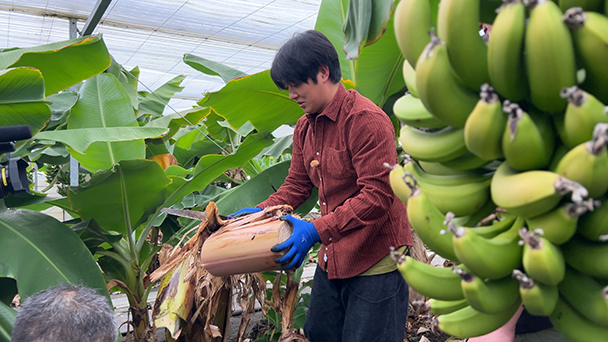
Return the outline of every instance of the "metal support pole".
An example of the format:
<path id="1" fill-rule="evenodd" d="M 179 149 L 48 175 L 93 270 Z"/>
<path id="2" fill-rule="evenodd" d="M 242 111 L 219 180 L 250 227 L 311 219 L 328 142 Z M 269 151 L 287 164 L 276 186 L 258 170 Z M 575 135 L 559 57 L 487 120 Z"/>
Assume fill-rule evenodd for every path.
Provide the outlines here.
<path id="1" fill-rule="evenodd" d="M 95 28 L 101 19 L 104 13 L 108 7 L 112 0 L 97 0 L 97 1 L 93 9 L 86 22 L 82 32 L 81 36 L 86 36 L 92 34 Z"/>

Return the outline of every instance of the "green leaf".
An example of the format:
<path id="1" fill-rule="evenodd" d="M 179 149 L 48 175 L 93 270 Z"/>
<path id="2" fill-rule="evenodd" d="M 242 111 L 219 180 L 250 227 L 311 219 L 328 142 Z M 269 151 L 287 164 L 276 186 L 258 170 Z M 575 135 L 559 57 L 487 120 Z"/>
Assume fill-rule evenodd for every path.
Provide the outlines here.
<path id="1" fill-rule="evenodd" d="M 71 229 L 78 234 L 81 239 L 85 244 L 90 251 L 94 254 L 98 246 L 99 246 L 103 243 L 107 243 L 112 244 L 122 239 L 123 235 L 103 230 L 96 221 L 91 219 L 74 224 Z"/>
<path id="2" fill-rule="evenodd" d="M 186 76 L 180 75 L 171 79 L 148 95 L 142 100 L 139 102 L 138 111 L 138 116 L 149 114 L 151 114 L 156 117 L 161 117 L 166 105 L 174 94 L 181 91 L 184 87 L 179 86 Z"/>
<path id="3" fill-rule="evenodd" d="M 40 70 L 45 79 L 45 94 L 48 95 L 56 93 L 102 72 L 111 65 L 111 59 L 101 34 L 61 42 L 8 51 L 0 53 L 0 69 L 23 66 L 32 67 Z"/>
<path id="4" fill-rule="evenodd" d="M 195 168 L 194 175 L 190 180 L 186 181 L 170 195 L 163 205 L 163 207 L 168 207 L 176 203 L 180 202 L 182 198 L 194 191 L 198 191 L 203 189 L 218 176 L 222 175 L 224 171 L 229 169 L 243 166 L 251 159 L 267 146 L 272 145 L 272 138 L 268 132 L 261 132 L 249 135 L 234 154 L 228 155 L 205 155 L 200 159 Z"/>
<path id="5" fill-rule="evenodd" d="M 0 302 L 0 342 L 10 342 L 11 340 L 12 329 L 16 320 L 17 312 L 4 303 Z"/>
<path id="6" fill-rule="evenodd" d="M 367 39 L 365 46 L 371 45 L 376 42 L 384 33 L 388 26 L 389 19 L 391 18 L 394 8 L 395 0 L 372 0 L 372 10 L 371 17 Z"/>
<path id="7" fill-rule="evenodd" d="M 270 156 L 275 158 L 279 158 L 286 150 L 291 148 L 293 138 L 292 134 L 287 136 L 284 136 L 276 139 L 272 146 L 266 148 L 259 154 L 262 156 Z"/>
<path id="8" fill-rule="evenodd" d="M 242 77 L 247 76 L 247 74 L 241 71 L 219 63 L 200 57 L 191 54 L 185 53 L 183 59 L 183 61 L 188 65 L 197 70 L 209 75 L 221 77 L 226 83 L 234 79 Z"/>
<path id="9" fill-rule="evenodd" d="M 364 47 L 356 63 L 356 83 L 357 89 L 361 94 L 380 106 L 387 100 L 389 96 L 405 87 L 402 71 L 403 59 L 395 37 L 393 19 L 391 19 L 384 34 L 375 44 Z"/>
<path id="10" fill-rule="evenodd" d="M 343 29 L 345 21 L 348 4 L 348 0 L 322 0 L 319 10 L 315 26 L 315 30 L 320 31 L 325 34 L 335 47 L 339 57 L 341 66 L 342 78 L 351 80 L 356 83 L 354 62 L 347 58 L 343 48 L 345 44 L 345 37 Z"/>
<path id="11" fill-rule="evenodd" d="M 147 221 L 150 215 L 154 213 L 163 202 L 165 198 L 166 188 L 170 181 L 159 164 L 154 161 L 142 159 L 122 161 L 109 170 L 100 171 L 94 174 L 88 184 L 73 192 L 71 188 L 67 195 L 73 210 L 77 211 L 83 220 L 94 219 L 104 230 L 117 232 L 123 234 L 128 234 L 142 223 Z"/>
<path id="12" fill-rule="evenodd" d="M 267 199 L 271 195 L 276 192 L 283 183 L 288 174 L 290 164 L 290 160 L 276 164 L 247 181 L 231 190 L 216 202 L 219 212 L 226 215 L 234 212 L 244 207 L 252 207 Z M 296 210 L 298 213 L 307 214 L 312 208 L 316 200 L 316 193 L 311 196 L 313 204 L 307 203 Z"/>
<path id="13" fill-rule="evenodd" d="M 52 129 L 66 122 L 66 115 L 71 109 L 78 99 L 78 94 L 75 92 L 66 92 L 68 91 L 57 94 L 52 95 L 46 98 L 51 103 L 49 106 L 52 112 L 51 121 L 47 126 L 46 130 Z"/>
<path id="14" fill-rule="evenodd" d="M 86 81 L 80 90 L 80 98 L 74 106 L 68 119 L 68 129 L 89 128 L 127 127 L 139 127 L 134 114 L 130 99 L 126 91 L 115 76 L 111 74 L 103 73 Z M 145 158 L 145 146 L 143 138 L 131 141 L 107 142 L 97 142 L 90 145 L 87 149 L 85 154 L 76 150 L 70 149 L 70 154 L 79 161 L 84 168 L 94 172 L 100 169 L 108 169 L 121 160 Z"/>
<path id="15" fill-rule="evenodd" d="M 205 97 L 197 103 L 201 106 L 208 106 L 218 114 L 224 118 L 235 128 L 241 127 L 245 122 L 250 121 L 258 131 L 273 131 L 283 124 L 294 124 L 305 113 L 295 102 L 290 99 L 287 91 L 279 90 L 270 77 L 270 70 L 261 72 L 230 81 L 219 91 L 207 93 Z"/>
<path id="16" fill-rule="evenodd" d="M 0 126 L 27 125 L 31 128 L 32 134 L 36 134 L 44 127 L 51 116 L 51 112 L 45 100 L 44 91 L 44 81 L 41 74 L 38 70 L 30 68 L 11 68 L 13 69 L 0 70 L 0 114 Z M 16 142 L 16 147 L 23 145 L 27 141 Z"/>
<path id="17" fill-rule="evenodd" d="M 210 109 L 206 107 L 194 107 L 177 113 L 167 114 L 146 124 L 145 127 L 165 127 L 169 128 L 169 134 L 163 136 L 163 141 L 166 141 L 176 134 L 182 126 L 194 126 L 200 123 L 203 119 L 209 115 Z"/>
<path id="18" fill-rule="evenodd" d="M 88 149 L 97 142 L 106 142 L 110 143 L 117 142 L 125 142 L 150 138 L 159 138 L 167 133 L 167 129 L 163 128 L 149 127 L 117 127 L 72 129 L 59 131 L 47 131 L 37 134 L 34 138 L 37 140 L 47 140 L 60 142 L 68 146 L 76 152 L 85 154 L 89 153 Z M 111 145 L 114 147 L 119 145 Z"/>
<path id="19" fill-rule="evenodd" d="M 357 59 L 362 45 L 367 40 L 372 14 L 372 0 L 350 0 L 346 16 L 346 20 L 344 24 L 344 32 L 346 37 L 344 46 L 343 48 L 346 53 L 348 59 Z"/>
<path id="20" fill-rule="evenodd" d="M 109 297 L 102 275 L 93 257 L 81 240 L 69 227 L 50 216 L 31 210 L 17 209 L 19 210 L 7 210 L 0 212 L 0 277 L 10 277 L 16 279 L 22 300 L 39 291 L 53 287 L 60 283 L 82 284 L 95 289 L 100 293 Z"/>

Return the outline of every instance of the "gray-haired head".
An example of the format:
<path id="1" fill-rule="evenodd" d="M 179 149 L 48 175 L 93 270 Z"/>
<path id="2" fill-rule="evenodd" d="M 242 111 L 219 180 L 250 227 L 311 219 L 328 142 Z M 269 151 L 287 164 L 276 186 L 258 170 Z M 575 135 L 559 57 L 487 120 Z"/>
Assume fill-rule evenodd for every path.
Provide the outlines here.
<path id="1" fill-rule="evenodd" d="M 66 284 L 61 284 L 57 287 L 39 292 L 27 298 L 18 313 L 13 329 L 11 342 L 115 342 L 118 335 L 118 329 L 113 310 L 106 297 L 89 288 L 83 286 Z"/>

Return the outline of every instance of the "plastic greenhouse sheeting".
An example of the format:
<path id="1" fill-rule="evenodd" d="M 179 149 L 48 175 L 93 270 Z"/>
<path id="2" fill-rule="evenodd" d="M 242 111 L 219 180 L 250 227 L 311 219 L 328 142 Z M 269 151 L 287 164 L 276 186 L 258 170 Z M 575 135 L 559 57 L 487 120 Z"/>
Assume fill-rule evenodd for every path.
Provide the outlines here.
<path id="1" fill-rule="evenodd" d="M 112 0 L 93 33 L 102 33 L 109 50 L 115 59 L 128 69 L 138 66 L 140 70 L 140 81 L 139 90 L 152 90 L 178 75 L 185 75 L 186 79 L 181 83 L 185 88 L 173 98 L 170 104 L 176 110 L 188 108 L 206 92 L 218 90 L 225 84 L 221 78 L 204 74 L 186 65 L 182 60 L 184 54 L 188 53 L 230 66 L 248 74 L 252 74 L 269 68 L 277 49 L 295 33 L 313 28 L 321 0 Z M 27 47 L 65 40 L 69 39 L 69 18 L 76 18 L 78 29 L 82 30 L 97 1 L 90 0 L 0 0 L 0 48 Z"/>

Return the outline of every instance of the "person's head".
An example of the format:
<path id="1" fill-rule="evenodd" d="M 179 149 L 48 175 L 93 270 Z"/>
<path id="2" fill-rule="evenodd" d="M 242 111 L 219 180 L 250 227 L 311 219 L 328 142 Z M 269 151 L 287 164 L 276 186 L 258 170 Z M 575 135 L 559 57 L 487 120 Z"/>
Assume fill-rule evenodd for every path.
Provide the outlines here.
<path id="1" fill-rule="evenodd" d="M 12 333 L 11 342 L 115 342 L 118 335 L 118 328 L 113 311 L 106 297 L 87 287 L 65 284 L 61 284 L 57 287 L 39 292 L 27 298 L 18 313 Z"/>
<path id="2" fill-rule="evenodd" d="M 331 89 L 335 89 L 341 78 L 341 72 L 338 54 L 329 39 L 319 31 L 309 30 L 295 35 L 279 49 L 271 67 L 271 77 L 276 85 L 281 89 L 288 90 L 291 98 L 297 102 L 303 108 L 306 113 L 317 113 L 323 110 L 333 96 Z"/>

